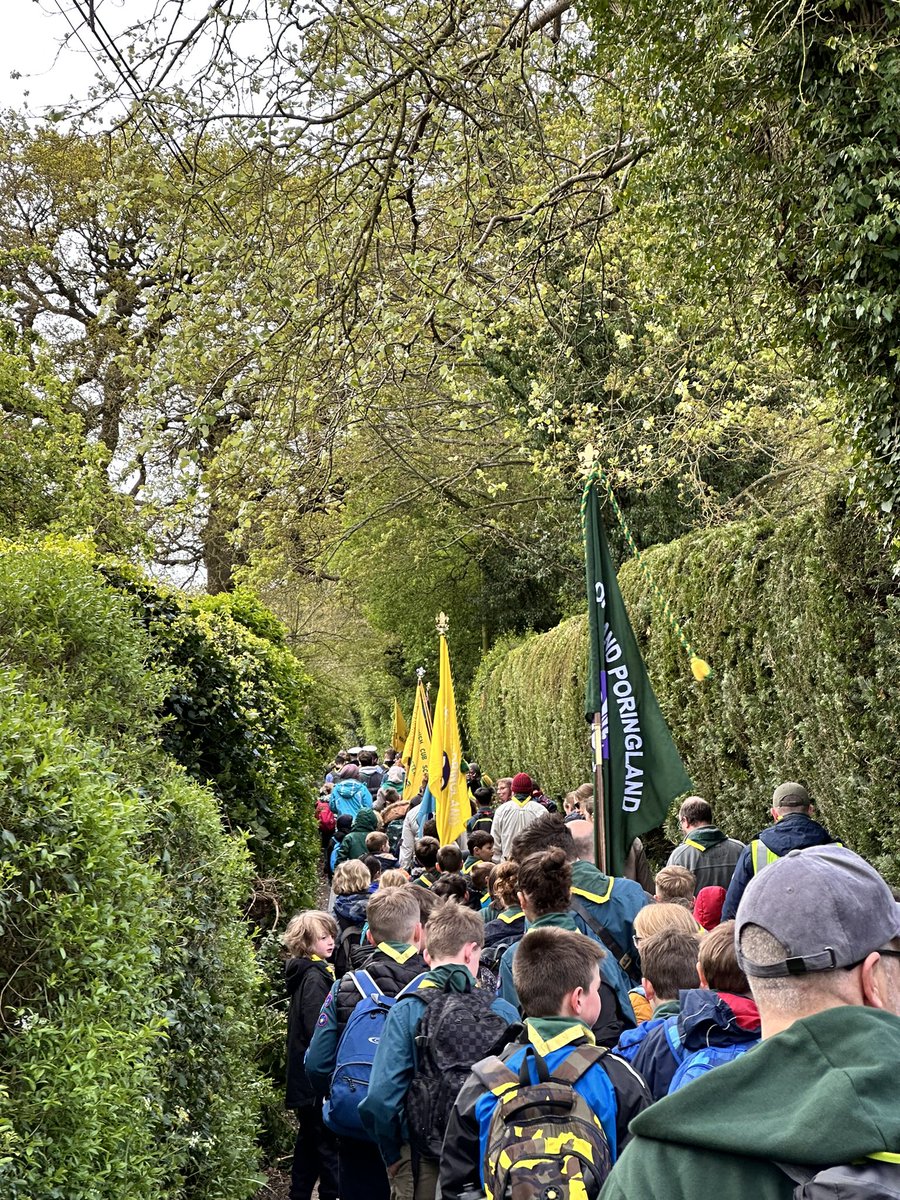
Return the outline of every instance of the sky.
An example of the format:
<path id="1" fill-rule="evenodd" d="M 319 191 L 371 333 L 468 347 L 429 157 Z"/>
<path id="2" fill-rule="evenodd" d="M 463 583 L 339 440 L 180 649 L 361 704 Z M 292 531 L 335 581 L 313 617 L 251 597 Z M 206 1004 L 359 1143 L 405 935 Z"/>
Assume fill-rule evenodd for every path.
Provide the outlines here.
<path id="1" fill-rule="evenodd" d="M 3 36 L 0 40 L 0 107 L 11 108 L 38 116 L 46 109 L 62 105 L 71 95 L 84 100 L 93 82 L 96 70 L 85 49 L 73 38 L 70 46 L 61 49 L 60 44 L 71 28 L 54 0 L 4 0 Z M 101 6 L 106 20 L 124 22 L 123 10 L 128 6 L 133 11 L 144 6 L 140 0 L 121 0 Z M 63 10 L 70 11 L 73 24 L 80 25 L 81 21 L 69 0 L 59 0 Z M 21 78 L 11 78 L 17 72 Z"/>

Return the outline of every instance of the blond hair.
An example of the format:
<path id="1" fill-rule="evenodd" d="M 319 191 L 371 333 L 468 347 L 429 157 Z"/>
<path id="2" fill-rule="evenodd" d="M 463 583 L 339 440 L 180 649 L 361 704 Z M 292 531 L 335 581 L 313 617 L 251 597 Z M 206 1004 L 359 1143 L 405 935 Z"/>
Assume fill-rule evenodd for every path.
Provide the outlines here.
<path id="1" fill-rule="evenodd" d="M 332 885 L 335 895 L 346 895 L 360 893 L 368 890 L 371 880 L 369 869 L 359 860 L 355 859 L 338 863 L 333 876 Z"/>
<path id="2" fill-rule="evenodd" d="M 635 915 L 633 923 L 635 936 L 642 939 L 653 936 L 668 928 L 675 928 L 686 933 L 697 934 L 701 932 L 697 922 L 686 908 L 678 904 L 657 903 L 647 905 Z"/>
<path id="3" fill-rule="evenodd" d="M 420 922 L 419 906 L 416 898 L 412 893 L 412 886 L 404 889 L 393 888 L 386 890 L 379 890 L 369 902 L 366 912 L 370 932 L 375 942 L 393 942 L 410 943 L 416 927 Z"/>
<path id="4" fill-rule="evenodd" d="M 307 957 L 311 954 L 313 945 L 322 938 L 328 936 L 336 937 L 338 932 L 337 922 L 331 915 L 321 910 L 309 910 L 292 916 L 280 940 L 291 957 Z"/>
<path id="5" fill-rule="evenodd" d="M 380 879 L 380 890 L 405 886 L 409 881 L 410 877 L 408 872 L 400 868 L 393 868 L 382 872 Z"/>
<path id="6" fill-rule="evenodd" d="M 681 901 L 685 901 L 692 906 L 696 885 L 695 874 L 686 868 L 678 866 L 667 866 L 660 870 L 655 879 L 655 889 L 660 901 L 668 903 Z"/>
<path id="7" fill-rule="evenodd" d="M 459 954 L 466 944 L 474 943 L 480 948 L 484 943 L 484 923 L 479 914 L 452 901 L 443 901 L 430 917 L 426 925 L 426 948 L 431 959 L 436 960 L 448 960 Z"/>

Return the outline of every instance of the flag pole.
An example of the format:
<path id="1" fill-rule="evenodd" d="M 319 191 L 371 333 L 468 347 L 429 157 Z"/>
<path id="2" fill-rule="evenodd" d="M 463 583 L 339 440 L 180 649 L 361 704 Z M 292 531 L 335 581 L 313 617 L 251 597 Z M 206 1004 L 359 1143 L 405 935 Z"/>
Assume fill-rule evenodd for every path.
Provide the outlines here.
<path id="1" fill-rule="evenodd" d="M 593 825 L 594 857 L 597 867 L 605 873 L 607 856 L 605 800 L 603 782 L 602 759 L 602 713 L 595 711 L 592 724 L 594 749 L 593 757 L 594 761 L 593 777 L 594 791 L 594 818 Z"/>

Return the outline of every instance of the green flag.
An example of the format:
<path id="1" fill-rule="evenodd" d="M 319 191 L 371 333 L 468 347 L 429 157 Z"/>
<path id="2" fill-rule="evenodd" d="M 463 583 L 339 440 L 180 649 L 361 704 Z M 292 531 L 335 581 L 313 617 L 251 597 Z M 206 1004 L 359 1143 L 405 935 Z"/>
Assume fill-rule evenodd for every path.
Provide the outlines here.
<path id="1" fill-rule="evenodd" d="M 601 519 L 596 483 L 592 481 L 585 491 L 582 505 L 589 621 L 589 658 L 585 708 L 589 722 L 600 712 L 602 737 L 594 737 L 595 768 L 599 765 L 603 786 L 603 821 L 606 834 L 606 869 L 613 875 L 621 874 L 633 838 L 661 824 L 674 798 L 693 789 L 649 681 L 619 589 Z"/>

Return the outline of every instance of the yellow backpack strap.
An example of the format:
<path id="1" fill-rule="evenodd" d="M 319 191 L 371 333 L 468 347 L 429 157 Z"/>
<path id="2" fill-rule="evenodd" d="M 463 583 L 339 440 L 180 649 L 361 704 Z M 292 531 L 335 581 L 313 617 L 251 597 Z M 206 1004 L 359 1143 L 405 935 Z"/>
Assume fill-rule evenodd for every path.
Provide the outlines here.
<path id="1" fill-rule="evenodd" d="M 751 843 L 751 857 L 754 875 L 758 874 L 763 868 L 776 862 L 779 856 L 769 849 L 761 839 L 754 839 Z"/>

